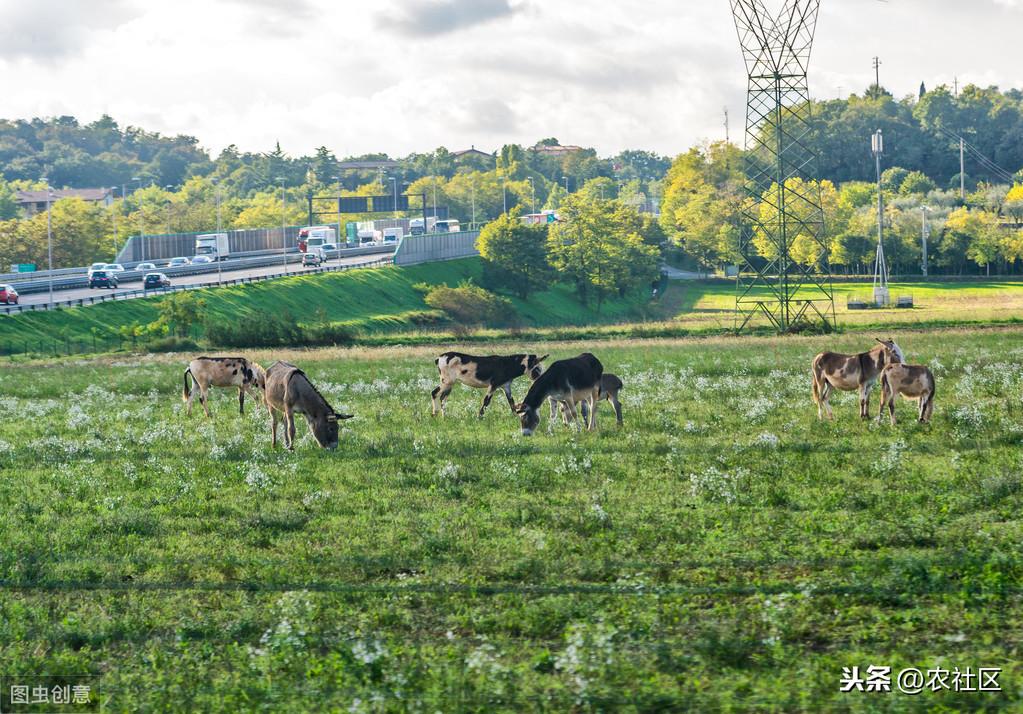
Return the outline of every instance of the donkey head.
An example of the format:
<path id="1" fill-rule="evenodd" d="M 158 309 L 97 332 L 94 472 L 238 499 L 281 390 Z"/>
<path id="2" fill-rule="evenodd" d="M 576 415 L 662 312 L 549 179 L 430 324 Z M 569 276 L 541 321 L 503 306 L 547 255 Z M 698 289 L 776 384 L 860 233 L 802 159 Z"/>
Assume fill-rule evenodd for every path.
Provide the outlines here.
<path id="1" fill-rule="evenodd" d="M 515 409 L 520 418 L 521 433 L 525 436 L 531 436 L 534 432 L 540 421 L 538 411 L 524 403 L 520 403 Z"/>
<path id="2" fill-rule="evenodd" d="M 895 341 L 890 338 L 886 340 L 875 338 L 878 343 L 882 346 L 883 364 L 899 364 L 904 363 L 904 353 Z"/>
<path id="3" fill-rule="evenodd" d="M 543 374 L 543 367 L 541 363 L 549 357 L 548 353 L 539 358 L 534 354 L 525 355 L 524 362 L 524 368 L 531 381 L 535 381 Z"/>
<path id="4" fill-rule="evenodd" d="M 339 421 L 346 420 L 354 417 L 354 415 L 343 415 L 332 411 L 329 413 L 310 420 L 313 434 L 318 444 L 323 448 L 332 450 L 338 447 L 339 439 Z"/>

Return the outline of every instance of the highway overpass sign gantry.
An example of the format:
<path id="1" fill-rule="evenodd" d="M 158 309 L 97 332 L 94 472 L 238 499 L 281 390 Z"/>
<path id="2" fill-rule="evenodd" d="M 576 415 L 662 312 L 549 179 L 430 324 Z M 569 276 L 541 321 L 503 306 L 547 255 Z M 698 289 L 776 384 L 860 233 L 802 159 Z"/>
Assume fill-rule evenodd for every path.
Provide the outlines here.
<path id="1" fill-rule="evenodd" d="M 811 322 L 827 330 L 835 324 L 835 310 L 818 176 L 818 159 L 809 142 L 811 110 L 807 74 L 821 0 L 786 0 L 776 15 L 769 12 L 762 0 L 730 0 L 748 75 L 746 135 L 746 182 L 739 243 L 742 260 L 737 281 L 735 324 L 737 331 L 763 319 L 784 333 Z"/>

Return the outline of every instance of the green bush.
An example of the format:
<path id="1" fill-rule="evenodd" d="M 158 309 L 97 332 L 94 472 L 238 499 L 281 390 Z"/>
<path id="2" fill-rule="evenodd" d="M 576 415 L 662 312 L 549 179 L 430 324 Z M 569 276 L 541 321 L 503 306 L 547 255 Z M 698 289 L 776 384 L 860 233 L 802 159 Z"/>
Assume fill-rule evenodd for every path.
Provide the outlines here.
<path id="1" fill-rule="evenodd" d="M 425 302 L 431 307 L 442 311 L 452 320 L 465 324 L 504 325 L 514 321 L 516 314 L 512 304 L 509 300 L 466 281 L 455 288 L 444 286 L 433 287 L 426 295 Z"/>
<path id="2" fill-rule="evenodd" d="M 297 345 L 304 344 L 305 336 L 302 329 L 288 312 L 276 313 L 260 312 L 237 322 L 222 322 L 212 321 L 205 323 L 205 336 L 212 345 L 220 347 L 263 347 Z"/>
<path id="3" fill-rule="evenodd" d="M 197 351 L 201 348 L 194 340 L 186 338 L 170 337 L 166 337 L 150 341 L 144 345 L 149 352 L 192 352 Z"/>

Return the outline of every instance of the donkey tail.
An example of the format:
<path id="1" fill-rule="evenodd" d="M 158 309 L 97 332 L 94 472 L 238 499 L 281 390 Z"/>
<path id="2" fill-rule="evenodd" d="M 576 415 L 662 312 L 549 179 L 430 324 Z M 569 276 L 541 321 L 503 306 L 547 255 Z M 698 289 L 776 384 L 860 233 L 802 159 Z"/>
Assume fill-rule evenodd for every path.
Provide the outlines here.
<path id="1" fill-rule="evenodd" d="M 818 355 L 813 359 L 811 372 L 812 380 L 812 394 L 814 403 L 819 405 L 821 400 L 821 393 L 823 386 L 823 370 L 821 366 L 822 355 Z"/>
<path id="2" fill-rule="evenodd" d="M 182 401 L 187 402 L 191 391 L 188 378 L 192 376 L 190 368 L 185 370 L 183 377 L 183 382 Z"/>

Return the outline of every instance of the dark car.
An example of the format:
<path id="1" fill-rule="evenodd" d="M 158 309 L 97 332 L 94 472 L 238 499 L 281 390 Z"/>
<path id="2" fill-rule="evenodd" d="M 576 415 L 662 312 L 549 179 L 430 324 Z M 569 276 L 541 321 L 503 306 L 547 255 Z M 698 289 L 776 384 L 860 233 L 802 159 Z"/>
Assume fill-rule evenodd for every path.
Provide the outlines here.
<path id="1" fill-rule="evenodd" d="M 144 289 L 156 289 L 170 287 L 171 283 L 170 279 L 165 274 L 157 272 L 147 273 L 144 278 Z"/>
<path id="2" fill-rule="evenodd" d="M 19 299 L 19 295 L 13 286 L 6 284 L 0 284 L 0 300 L 5 304 L 18 304 Z"/>
<path id="3" fill-rule="evenodd" d="M 113 289 L 119 287 L 119 281 L 116 273 L 105 270 L 95 270 L 92 274 L 89 280 L 89 289 L 100 287 Z"/>

